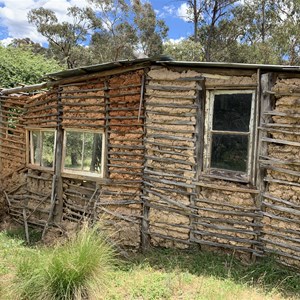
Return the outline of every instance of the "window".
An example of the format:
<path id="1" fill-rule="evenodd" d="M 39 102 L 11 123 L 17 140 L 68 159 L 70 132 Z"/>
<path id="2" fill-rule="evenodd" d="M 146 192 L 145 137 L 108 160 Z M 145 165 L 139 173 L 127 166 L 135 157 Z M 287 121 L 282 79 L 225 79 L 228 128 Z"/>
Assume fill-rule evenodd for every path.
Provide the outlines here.
<path id="1" fill-rule="evenodd" d="M 205 173 L 212 175 L 236 178 L 242 181 L 248 181 L 250 176 L 251 166 L 251 152 L 253 140 L 253 118 L 255 91 L 240 91 L 213 91 L 209 92 L 209 99 L 206 118 L 206 144 L 204 164 Z"/>
<path id="2" fill-rule="evenodd" d="M 29 163 L 36 166 L 53 169 L 54 165 L 54 160 L 55 138 L 55 130 L 33 129 L 35 130 L 29 130 L 30 151 L 29 156 Z"/>
<path id="3" fill-rule="evenodd" d="M 64 172 L 71 173 L 75 173 L 84 175 L 99 176 L 103 176 L 103 158 L 104 140 L 104 136 L 103 132 L 91 132 L 76 130 L 66 130 L 64 137 L 64 155 L 63 164 Z"/>

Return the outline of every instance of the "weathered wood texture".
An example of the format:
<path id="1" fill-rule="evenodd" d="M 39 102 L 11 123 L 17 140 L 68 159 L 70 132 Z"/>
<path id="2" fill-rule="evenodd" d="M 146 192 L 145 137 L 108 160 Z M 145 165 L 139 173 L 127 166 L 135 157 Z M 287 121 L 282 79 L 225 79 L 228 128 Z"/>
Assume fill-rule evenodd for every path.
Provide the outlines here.
<path id="1" fill-rule="evenodd" d="M 278 254 L 281 260 L 286 264 L 300 267 L 300 174 L 300 150 L 298 145 L 300 141 L 299 131 L 300 117 L 300 104 L 298 92 L 300 87 L 300 79 L 294 78 L 278 79 L 272 90 L 271 96 L 274 104 L 265 111 L 260 112 L 266 116 L 264 121 L 261 125 L 261 130 L 267 133 L 266 138 L 260 141 L 262 145 L 261 149 L 265 149 L 265 153 L 260 153 L 260 168 L 266 171 L 264 180 L 266 184 L 265 191 L 262 196 L 263 214 L 264 212 L 261 241 L 263 242 L 265 252 Z M 281 130 L 271 130 L 278 127 Z"/>
<path id="2" fill-rule="evenodd" d="M 252 153 L 259 161 L 258 167 L 259 175 L 255 186 L 254 173 L 249 184 L 205 175 L 203 168 L 206 94 L 212 89 L 255 89 L 259 82 L 256 72 L 249 70 L 239 75 L 225 70 L 220 74 L 217 70 L 191 71 L 180 69 L 172 70 L 162 67 L 152 67 L 146 75 L 144 69 L 111 75 L 107 71 L 101 75 L 84 77 L 77 83 L 69 81 L 43 94 L 32 96 L 4 96 L 1 100 L 0 148 L 2 188 L 12 216 L 19 221 L 29 225 L 43 227 L 45 231 L 61 219 L 61 228 L 74 229 L 85 219 L 95 222 L 100 220 L 105 228 L 120 245 L 136 250 L 143 244 L 145 248 L 150 245 L 156 246 L 186 248 L 194 244 L 209 249 L 219 249 L 245 255 L 259 256 L 272 252 L 277 253 L 285 264 L 299 266 L 300 207 L 299 94 L 300 79 L 279 79 L 273 89 L 259 85 L 257 103 L 261 105 L 261 121 L 257 126 L 260 132 L 258 145 L 259 153 Z M 49 170 L 36 170 L 25 168 L 26 141 L 25 126 L 29 128 L 51 128 L 63 131 L 69 129 L 96 130 L 103 131 L 105 137 L 104 178 L 91 178 Z M 272 105 L 265 105 L 272 98 L 277 101 Z M 63 159 L 60 153 L 56 159 Z"/>

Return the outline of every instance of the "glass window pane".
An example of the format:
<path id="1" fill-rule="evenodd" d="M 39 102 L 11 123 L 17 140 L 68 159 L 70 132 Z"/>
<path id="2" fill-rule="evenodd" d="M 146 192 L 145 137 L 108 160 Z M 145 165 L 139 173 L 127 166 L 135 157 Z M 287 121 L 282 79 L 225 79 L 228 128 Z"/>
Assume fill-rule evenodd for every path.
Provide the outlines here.
<path id="1" fill-rule="evenodd" d="M 31 131 L 31 135 L 32 141 L 31 140 L 32 146 L 32 148 L 31 148 L 33 152 L 31 156 L 33 160 L 33 161 L 30 162 L 33 164 L 41 165 L 40 164 L 41 151 L 40 147 L 41 143 L 40 142 L 40 137 L 41 139 L 40 132 L 38 131 Z"/>
<path id="2" fill-rule="evenodd" d="M 82 170 L 82 155 L 83 137 L 83 133 L 81 132 L 75 132 L 70 131 L 66 132 L 66 152 L 64 166 L 66 168 L 73 169 Z"/>
<path id="3" fill-rule="evenodd" d="M 252 94 L 248 94 L 225 94 L 215 95 L 213 113 L 213 130 L 233 131 L 249 132 L 249 127 L 251 111 Z"/>
<path id="4" fill-rule="evenodd" d="M 54 151 L 54 147 L 55 133 L 51 131 L 43 131 L 45 132 L 41 132 L 42 140 L 42 166 L 52 168 L 53 166 Z"/>
<path id="5" fill-rule="evenodd" d="M 100 133 L 85 133 L 85 138 L 84 157 L 83 170 L 97 173 L 101 173 L 101 169 L 102 147 L 102 134 Z"/>
<path id="6" fill-rule="evenodd" d="M 248 136 L 244 135 L 217 134 L 212 133 L 212 138 L 211 167 L 216 168 L 229 170 L 247 172 L 248 143 Z"/>

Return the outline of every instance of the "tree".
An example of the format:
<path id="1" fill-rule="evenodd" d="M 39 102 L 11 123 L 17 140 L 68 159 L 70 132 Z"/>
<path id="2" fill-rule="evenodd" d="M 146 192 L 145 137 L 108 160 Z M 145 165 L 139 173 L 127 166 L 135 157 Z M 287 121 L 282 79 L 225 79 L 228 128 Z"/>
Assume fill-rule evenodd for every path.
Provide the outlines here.
<path id="1" fill-rule="evenodd" d="M 169 56 L 173 59 L 179 61 L 203 61 L 204 57 L 204 50 L 200 43 L 194 42 L 193 40 L 189 39 L 184 39 L 184 40 L 177 42 L 171 42 L 169 41 L 164 44 L 164 54 Z"/>
<path id="2" fill-rule="evenodd" d="M 138 47 L 140 47 L 146 56 L 154 56 L 162 54 L 163 50 L 163 39 L 165 39 L 167 35 L 168 29 L 164 21 L 156 18 L 156 14 L 150 3 L 146 2 L 147 3 L 142 4 L 140 0 L 133 0 L 134 24 L 138 42 Z"/>
<path id="3" fill-rule="evenodd" d="M 96 25 L 89 22 L 94 13 L 90 8 L 80 8 L 73 6 L 68 9 L 67 15 L 71 18 L 71 22 L 59 22 L 57 17 L 53 11 L 40 7 L 40 8 L 31 10 L 28 15 L 29 22 L 35 25 L 39 33 L 46 37 L 49 43 L 49 47 L 53 52 L 58 61 L 66 64 L 68 68 L 72 68 L 76 66 L 73 56 L 73 52 L 74 48 L 86 40 L 90 30 Z"/>
<path id="4" fill-rule="evenodd" d="M 21 84 L 32 84 L 40 82 L 42 76 L 48 73 L 54 72 L 60 70 L 61 68 L 55 60 L 46 58 L 42 55 L 37 54 L 33 54 L 30 50 L 25 50 L 21 48 L 8 47 L 4 47 L 0 46 L 0 86 L 3 88 L 8 88 L 20 85 Z"/>

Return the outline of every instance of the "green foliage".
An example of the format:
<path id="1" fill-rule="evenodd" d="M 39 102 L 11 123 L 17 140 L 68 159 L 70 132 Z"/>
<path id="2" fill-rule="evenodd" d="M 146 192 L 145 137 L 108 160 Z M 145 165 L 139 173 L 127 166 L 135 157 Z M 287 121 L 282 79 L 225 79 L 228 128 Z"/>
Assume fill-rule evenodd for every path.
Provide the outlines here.
<path id="1" fill-rule="evenodd" d="M 28 50 L 24 50 L 20 48 L 8 47 L 4 47 L 0 46 L 0 86 L 6 88 L 17 86 L 21 84 L 32 84 L 41 82 L 41 77 L 47 73 L 54 72 L 62 68 L 52 59 L 46 59 L 44 56 L 35 54 Z"/>
<path id="2" fill-rule="evenodd" d="M 26 240 L 26 236 L 25 232 L 24 227 L 14 228 L 16 229 L 7 230 L 5 233 L 7 237 L 11 238 L 25 242 Z M 30 244 L 32 245 L 40 241 L 42 236 L 42 230 L 29 227 L 29 231 L 28 229 Z"/>
<path id="3" fill-rule="evenodd" d="M 14 288 L 14 292 L 22 299 L 54 299 L 79 299 L 89 297 L 101 292 L 101 290 L 108 281 L 108 277 L 111 270 L 114 258 L 114 252 L 103 236 L 96 228 L 92 229 L 85 227 L 73 238 L 64 244 L 56 246 L 54 249 L 44 249 L 36 250 L 34 255 L 27 256 L 21 259 L 17 266 L 17 273 Z"/>
<path id="4" fill-rule="evenodd" d="M 203 61 L 204 59 L 204 50 L 200 43 L 199 42 L 195 42 L 189 39 L 184 39 L 184 40 L 177 42 L 173 42 L 169 41 L 164 44 L 164 54 L 169 55 L 172 59 L 180 61 Z"/>

